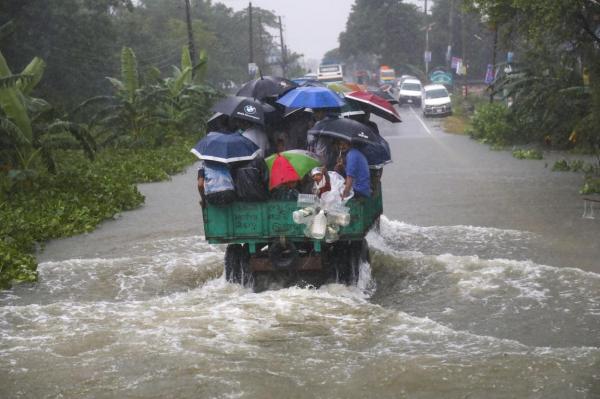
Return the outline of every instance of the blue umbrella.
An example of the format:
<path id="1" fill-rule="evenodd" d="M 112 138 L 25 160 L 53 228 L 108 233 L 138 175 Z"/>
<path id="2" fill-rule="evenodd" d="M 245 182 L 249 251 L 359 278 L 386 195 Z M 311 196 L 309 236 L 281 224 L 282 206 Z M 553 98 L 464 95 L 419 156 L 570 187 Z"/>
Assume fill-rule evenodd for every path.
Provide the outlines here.
<path id="1" fill-rule="evenodd" d="M 377 135 L 377 143 L 362 144 L 358 149 L 366 156 L 369 167 L 377 169 L 382 167 L 386 164 L 392 162 L 391 155 L 391 151 L 388 142 L 381 136 Z"/>
<path id="2" fill-rule="evenodd" d="M 292 90 L 287 93 L 276 102 L 290 108 L 339 108 L 346 104 L 336 93 L 329 89 L 324 87 L 300 87 Z"/>
<path id="3" fill-rule="evenodd" d="M 211 132 L 199 141 L 191 151 L 195 155 L 202 160 L 213 161 L 223 163 L 228 163 L 242 161 L 252 160 L 260 153 L 260 149 L 256 144 L 239 133 L 231 133 Z"/>

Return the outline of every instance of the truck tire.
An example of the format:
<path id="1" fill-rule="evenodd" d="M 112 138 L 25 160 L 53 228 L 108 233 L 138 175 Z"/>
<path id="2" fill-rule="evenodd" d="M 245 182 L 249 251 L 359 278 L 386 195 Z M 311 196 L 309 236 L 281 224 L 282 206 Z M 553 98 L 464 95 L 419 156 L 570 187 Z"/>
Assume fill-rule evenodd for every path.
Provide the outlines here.
<path id="1" fill-rule="evenodd" d="M 278 241 L 274 241 L 269 247 L 269 258 L 273 266 L 277 269 L 291 269 L 295 264 L 298 257 L 298 251 L 296 247 L 293 242 L 289 241 L 284 244 Z"/>
<path id="2" fill-rule="evenodd" d="M 369 253 L 367 241 L 363 239 L 359 241 L 353 241 L 348 244 L 347 251 L 347 256 L 345 259 L 345 264 L 340 271 L 339 276 L 340 282 L 341 282 L 347 285 L 355 285 L 358 283 L 361 263 L 369 262 Z"/>
<path id="3" fill-rule="evenodd" d="M 227 282 L 238 284 L 245 286 L 249 284 L 253 281 L 253 277 L 249 267 L 249 260 L 250 256 L 247 245 L 233 244 L 229 244 L 226 249 L 225 254 L 225 277 Z"/>

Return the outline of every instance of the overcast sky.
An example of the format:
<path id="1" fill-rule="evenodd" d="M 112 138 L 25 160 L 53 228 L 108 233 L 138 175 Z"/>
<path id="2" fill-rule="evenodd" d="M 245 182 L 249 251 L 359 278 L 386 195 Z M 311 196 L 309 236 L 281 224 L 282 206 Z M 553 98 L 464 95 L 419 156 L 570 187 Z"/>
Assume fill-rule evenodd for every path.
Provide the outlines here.
<path id="1" fill-rule="evenodd" d="M 306 59 L 313 59 L 320 60 L 327 51 L 337 47 L 339 34 L 344 30 L 354 0 L 252 0 L 253 6 L 273 11 L 277 15 L 281 15 L 284 28 L 284 38 L 288 47 L 294 51 L 303 54 Z M 249 0 L 215 0 L 214 2 L 221 2 L 236 10 L 248 7 Z M 422 6 L 422 0 L 406 0 L 404 1 Z"/>
<path id="2" fill-rule="evenodd" d="M 296 52 L 304 54 L 305 58 L 320 60 L 325 52 L 338 46 L 338 34 L 343 31 L 354 0 L 252 0 L 253 6 L 273 11 L 277 15 L 281 15 L 284 28 L 284 38 L 288 47 Z M 248 0 L 215 0 L 237 10 L 248 7 Z"/>

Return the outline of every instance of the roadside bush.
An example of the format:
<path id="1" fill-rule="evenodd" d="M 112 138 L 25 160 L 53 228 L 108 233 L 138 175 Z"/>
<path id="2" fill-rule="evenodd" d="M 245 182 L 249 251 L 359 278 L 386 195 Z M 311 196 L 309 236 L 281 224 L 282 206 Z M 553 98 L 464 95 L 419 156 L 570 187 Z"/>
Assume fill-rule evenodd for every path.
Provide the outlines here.
<path id="1" fill-rule="evenodd" d="M 600 178 L 596 177 L 593 177 L 587 176 L 585 182 L 580 191 L 580 194 L 600 194 Z"/>
<path id="2" fill-rule="evenodd" d="M 169 174 L 180 172 L 195 159 L 189 152 L 190 144 L 183 142 L 173 146 L 157 149 L 131 150 L 109 150 L 99 153 L 97 162 L 89 162 L 81 152 L 65 151 L 60 154 L 59 172 L 55 175 L 45 173 L 28 180 L 26 185 L 12 186 L 12 191 L 4 193 L 4 199 L 0 206 L 0 288 L 7 288 L 12 281 L 36 281 L 36 263 L 33 254 L 37 245 L 51 239 L 93 231 L 99 223 L 125 210 L 134 209 L 143 203 L 144 198 L 137 189 L 134 183 L 164 180 L 169 178 Z"/>
<path id="3" fill-rule="evenodd" d="M 521 149 L 517 149 L 512 152 L 513 157 L 514 157 L 518 159 L 529 159 L 538 160 L 543 159 L 543 154 L 539 151 L 534 149 L 526 150 Z"/>
<path id="4" fill-rule="evenodd" d="M 472 119 L 472 125 L 466 132 L 473 138 L 487 144 L 503 146 L 513 142 L 516 137 L 515 131 L 510 123 L 508 107 L 500 103 L 492 103 L 490 104 L 485 104 L 476 109 L 475 113 Z"/>

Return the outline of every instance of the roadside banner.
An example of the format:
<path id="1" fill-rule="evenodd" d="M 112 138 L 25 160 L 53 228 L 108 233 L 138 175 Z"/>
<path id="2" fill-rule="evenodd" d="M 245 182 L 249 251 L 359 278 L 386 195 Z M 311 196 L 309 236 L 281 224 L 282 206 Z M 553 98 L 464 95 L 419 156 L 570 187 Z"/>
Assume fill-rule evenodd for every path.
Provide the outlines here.
<path id="1" fill-rule="evenodd" d="M 424 54 L 424 58 L 425 62 L 431 62 L 431 51 L 425 51 Z"/>
<path id="2" fill-rule="evenodd" d="M 460 75 L 462 67 L 463 63 L 461 58 L 457 58 L 456 61 L 456 62 L 453 67 L 454 69 L 455 67 L 455 73 Z"/>
<path id="3" fill-rule="evenodd" d="M 494 76 L 493 65 L 488 63 L 484 82 L 489 85 L 490 84 L 492 83 L 494 79 Z"/>

